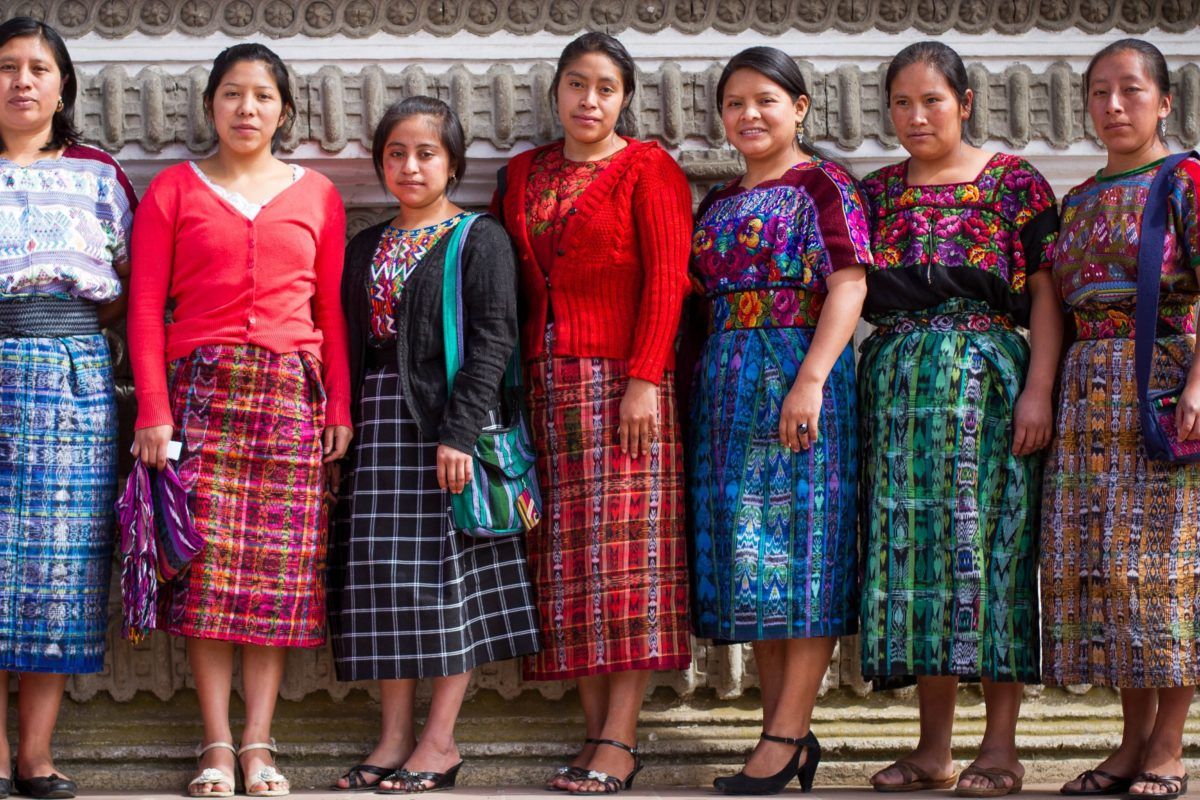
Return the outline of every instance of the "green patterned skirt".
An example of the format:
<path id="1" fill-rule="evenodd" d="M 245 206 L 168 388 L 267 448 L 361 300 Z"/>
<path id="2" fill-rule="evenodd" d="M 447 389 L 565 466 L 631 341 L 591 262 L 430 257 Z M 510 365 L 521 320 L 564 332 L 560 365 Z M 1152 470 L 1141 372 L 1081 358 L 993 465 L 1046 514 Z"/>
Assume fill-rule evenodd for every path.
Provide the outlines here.
<path id="1" fill-rule="evenodd" d="M 955 675 L 967 680 L 1038 682 L 1037 539 L 1041 457 L 1018 458 L 1011 454 L 1013 410 L 1028 366 L 1029 348 L 1010 320 L 969 301 L 955 299 L 927 313 L 890 315 L 864 343 L 858 372 L 863 449 L 860 518 L 865 537 L 862 600 L 862 663 L 864 676 L 881 686 L 901 685 L 918 676 Z"/>

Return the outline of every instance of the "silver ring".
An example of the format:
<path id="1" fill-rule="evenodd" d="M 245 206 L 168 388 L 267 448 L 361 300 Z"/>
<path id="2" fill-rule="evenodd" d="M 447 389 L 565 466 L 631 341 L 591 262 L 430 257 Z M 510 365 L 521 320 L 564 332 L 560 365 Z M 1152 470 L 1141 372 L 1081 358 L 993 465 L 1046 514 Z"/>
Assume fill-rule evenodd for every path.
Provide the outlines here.
<path id="1" fill-rule="evenodd" d="M 807 422 L 803 422 L 799 424 L 798 429 L 799 433 L 804 434 L 808 432 L 809 426 Z"/>

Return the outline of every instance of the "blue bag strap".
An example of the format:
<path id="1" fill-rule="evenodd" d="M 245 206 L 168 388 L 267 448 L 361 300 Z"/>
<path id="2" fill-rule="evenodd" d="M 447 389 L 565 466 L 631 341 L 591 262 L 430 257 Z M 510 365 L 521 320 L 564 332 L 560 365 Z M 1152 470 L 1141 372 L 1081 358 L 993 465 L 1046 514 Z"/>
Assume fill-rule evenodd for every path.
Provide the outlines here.
<path id="1" fill-rule="evenodd" d="M 460 289 L 462 270 L 462 252 L 467 233 L 480 214 L 469 214 L 458 223 L 450 234 L 443 269 L 442 318 L 448 394 L 452 391 L 454 381 L 465 354 L 462 330 L 463 313 Z"/>
<path id="2" fill-rule="evenodd" d="M 1157 337 L 1159 300 L 1165 241 L 1169 189 L 1168 184 L 1178 165 L 1194 153 L 1186 152 L 1167 157 L 1158 171 L 1150 187 L 1140 223 L 1137 264 L 1137 284 L 1135 304 L 1135 368 L 1139 404 L 1143 416 L 1152 412 L 1148 403 L 1149 383 L 1155 341 Z"/>
<path id="3" fill-rule="evenodd" d="M 448 241 L 443 270 L 442 319 L 448 395 L 453 389 L 453 383 L 465 355 L 463 336 L 463 311 L 461 293 L 463 244 L 472 225 L 482 214 L 475 213 L 467 216 L 456 225 Z M 520 372 L 520 348 L 519 339 L 508 363 L 504 380 L 506 390 L 513 392 L 518 391 L 521 385 Z"/>

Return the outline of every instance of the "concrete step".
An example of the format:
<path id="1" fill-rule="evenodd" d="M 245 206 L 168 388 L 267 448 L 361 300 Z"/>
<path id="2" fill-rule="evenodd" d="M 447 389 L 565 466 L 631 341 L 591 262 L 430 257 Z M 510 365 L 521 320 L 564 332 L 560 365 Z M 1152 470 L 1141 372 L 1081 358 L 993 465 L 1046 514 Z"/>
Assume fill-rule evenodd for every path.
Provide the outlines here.
<path id="1" fill-rule="evenodd" d="M 55 745 L 61 767 L 89 790 L 159 792 L 184 786 L 195 770 L 193 751 L 202 733 L 195 695 L 188 690 L 166 703 L 146 694 L 120 704 L 104 696 L 64 705 Z M 466 765 L 459 780 L 469 787 L 541 786 L 553 767 L 570 759 L 582 736 L 582 717 L 573 693 L 554 701 L 529 693 L 508 701 L 491 692 L 479 692 L 464 707 L 456 733 Z M 759 734 L 760 712 L 753 694 L 731 702 L 694 695 L 685 703 L 665 689 L 648 699 L 642 718 L 641 737 L 646 767 L 637 781 L 649 787 L 708 787 L 715 776 L 736 771 Z M 322 789 L 369 751 L 378 732 L 379 706 L 363 692 L 356 692 L 339 701 L 317 693 L 300 702 L 279 702 L 274 733 L 280 747 L 279 765 L 297 789 Z M 823 758 L 817 780 L 821 786 L 864 786 L 869 775 L 911 748 L 917 737 L 915 700 L 884 693 L 860 697 L 848 692 L 829 692 L 817 705 L 813 727 L 822 742 Z M 1100 760 L 1119 740 L 1120 720 L 1115 694 L 1099 700 L 1094 697 L 1047 696 L 1025 703 L 1017 738 L 1030 782 L 1057 785 Z M 962 692 L 955 732 L 954 749 L 965 767 L 983 731 L 983 705 L 976 693 Z M 1184 746 L 1189 759 L 1200 759 L 1200 718 L 1190 719 Z M 234 699 L 234 734 L 240 733 L 242 708 Z"/>

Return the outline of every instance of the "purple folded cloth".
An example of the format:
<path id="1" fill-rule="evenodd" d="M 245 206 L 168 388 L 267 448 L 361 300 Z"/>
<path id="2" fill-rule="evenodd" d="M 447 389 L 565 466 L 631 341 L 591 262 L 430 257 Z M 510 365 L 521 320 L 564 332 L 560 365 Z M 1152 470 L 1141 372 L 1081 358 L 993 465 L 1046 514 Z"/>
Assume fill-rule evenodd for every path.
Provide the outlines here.
<path id="1" fill-rule="evenodd" d="M 187 494 L 169 461 L 165 469 L 155 472 L 153 482 L 150 471 L 139 459 L 129 476 L 123 493 L 116 503 L 116 513 L 120 531 L 122 604 L 123 608 L 122 635 L 134 643 L 141 641 L 156 625 L 158 583 L 171 581 L 185 572 L 192 559 L 204 545 L 203 539 L 193 524 L 187 505 Z"/>

